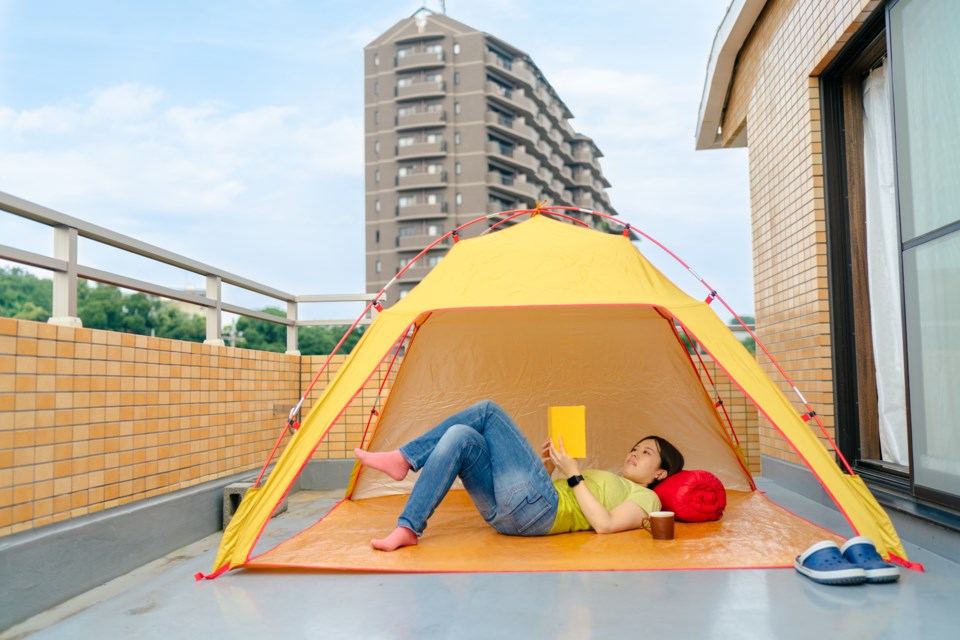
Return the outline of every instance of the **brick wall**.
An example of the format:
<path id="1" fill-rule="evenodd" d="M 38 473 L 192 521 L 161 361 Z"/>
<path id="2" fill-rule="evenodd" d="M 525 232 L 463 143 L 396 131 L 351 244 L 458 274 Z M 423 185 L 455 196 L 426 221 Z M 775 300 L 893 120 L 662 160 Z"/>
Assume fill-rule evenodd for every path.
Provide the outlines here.
<path id="1" fill-rule="evenodd" d="M 829 313 L 826 233 L 818 75 L 875 9 L 882 10 L 880 0 L 772 0 L 767 3 L 738 58 L 723 127 L 724 137 L 728 143 L 746 127 L 749 156 L 757 336 L 778 360 L 820 416 L 832 438 L 835 433 Z M 768 425 L 763 425 L 759 433 L 760 452 L 785 460 L 800 462 L 784 440 Z M 804 408 L 771 363 L 761 355 L 760 362 L 801 413 Z"/>
<path id="2" fill-rule="evenodd" d="M 73 328 L 0 318 L 0 536 L 172 491 L 246 470 L 262 463 L 285 416 L 299 396 L 299 357 L 94 330 Z"/>

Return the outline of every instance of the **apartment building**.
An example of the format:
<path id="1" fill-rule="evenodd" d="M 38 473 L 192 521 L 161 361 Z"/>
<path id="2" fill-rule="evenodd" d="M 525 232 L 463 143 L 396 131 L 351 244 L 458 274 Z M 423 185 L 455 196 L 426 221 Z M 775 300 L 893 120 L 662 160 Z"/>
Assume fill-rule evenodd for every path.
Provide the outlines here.
<path id="1" fill-rule="evenodd" d="M 527 53 L 499 39 L 424 8 L 412 16 L 397 23 L 365 48 L 365 199 L 367 292 L 377 292 L 437 238 L 477 216 L 531 206 L 544 199 L 552 205 L 567 205 L 615 215 L 605 188 L 610 186 L 600 167 L 601 152 L 590 138 L 573 130 L 570 111 Z M 388 305 L 406 294 L 441 260 L 453 241 L 442 242 L 407 270 L 387 294 Z M 473 225 L 461 235 L 467 238 L 486 230 L 493 223 Z M 578 216 L 592 226 L 604 226 L 601 217 Z"/>

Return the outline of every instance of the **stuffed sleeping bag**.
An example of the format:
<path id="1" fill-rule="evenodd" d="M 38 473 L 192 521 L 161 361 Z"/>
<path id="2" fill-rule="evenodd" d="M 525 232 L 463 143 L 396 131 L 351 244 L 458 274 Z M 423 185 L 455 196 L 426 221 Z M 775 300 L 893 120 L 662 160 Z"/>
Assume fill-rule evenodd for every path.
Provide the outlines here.
<path id="1" fill-rule="evenodd" d="M 722 517 L 726 502 L 726 492 L 720 480 L 712 473 L 702 470 L 683 470 L 669 477 L 655 486 L 653 490 L 659 496 L 664 510 L 673 511 L 677 521 L 692 523 L 718 520 Z"/>

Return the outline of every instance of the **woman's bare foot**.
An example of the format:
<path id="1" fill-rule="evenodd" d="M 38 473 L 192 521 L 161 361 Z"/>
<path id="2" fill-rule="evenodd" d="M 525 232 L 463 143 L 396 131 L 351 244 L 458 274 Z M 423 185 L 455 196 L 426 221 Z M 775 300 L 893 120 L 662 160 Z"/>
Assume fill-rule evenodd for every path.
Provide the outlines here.
<path id="1" fill-rule="evenodd" d="M 355 455 L 362 465 L 376 469 L 386 474 L 395 480 L 399 481 L 404 479 L 411 468 L 410 465 L 398 450 L 394 450 L 389 452 L 370 452 L 359 449 L 354 450 Z"/>
<path id="2" fill-rule="evenodd" d="M 397 527 L 393 532 L 383 539 L 376 539 L 371 541 L 373 548 L 383 551 L 392 551 L 405 546 L 413 546 L 418 544 L 418 538 L 415 532 L 410 529 L 403 527 Z"/>

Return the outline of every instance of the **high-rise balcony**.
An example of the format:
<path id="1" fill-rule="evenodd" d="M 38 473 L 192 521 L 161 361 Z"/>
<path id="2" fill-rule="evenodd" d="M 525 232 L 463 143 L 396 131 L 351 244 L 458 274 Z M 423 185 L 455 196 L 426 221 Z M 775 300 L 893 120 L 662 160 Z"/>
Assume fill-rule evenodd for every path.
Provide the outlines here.
<path id="1" fill-rule="evenodd" d="M 529 183 L 520 175 L 510 175 L 501 173 L 497 171 L 488 171 L 486 180 L 487 185 L 509 193 L 515 195 L 526 198 L 536 198 L 538 191 L 535 186 Z"/>
<path id="2" fill-rule="evenodd" d="M 511 89 L 507 89 L 496 83 L 488 81 L 485 86 L 485 90 L 490 96 L 499 100 L 507 104 L 518 108 L 526 112 L 532 112 L 534 107 L 532 101 L 525 97 L 522 90 L 518 88 Z"/>
<path id="3" fill-rule="evenodd" d="M 445 89 L 446 85 L 445 81 L 440 81 L 436 82 L 417 82 L 403 86 L 397 86 L 395 90 L 395 98 L 402 100 L 442 96 L 445 95 Z"/>
<path id="4" fill-rule="evenodd" d="M 422 172 L 398 176 L 396 180 L 396 186 L 400 189 L 405 189 L 445 185 L 447 181 L 447 172 L 443 171 L 437 172 Z"/>
<path id="5" fill-rule="evenodd" d="M 511 118 L 495 112 L 487 112 L 485 117 L 487 124 L 502 131 L 505 131 L 529 141 L 534 142 L 536 135 L 533 130 L 520 118 Z"/>
<path id="6" fill-rule="evenodd" d="M 401 56 L 395 57 L 395 67 L 398 71 L 422 68 L 442 67 L 445 63 L 445 53 L 443 50 L 434 52 L 422 52 Z"/>
<path id="7" fill-rule="evenodd" d="M 573 177 L 573 183 L 580 187 L 586 187 L 590 188 L 594 186 L 593 174 L 591 172 L 580 170 L 575 173 Z"/>
<path id="8" fill-rule="evenodd" d="M 421 251 L 432 244 L 437 241 L 440 236 L 435 235 L 419 234 L 420 235 L 400 236 L 398 239 L 398 248 L 404 250 Z M 453 244 L 448 236 L 441 241 L 435 246 L 446 248 Z"/>
<path id="9" fill-rule="evenodd" d="M 407 145 L 397 145 L 395 149 L 396 156 L 399 158 L 413 159 L 414 158 L 440 156 L 445 155 L 447 147 L 446 141 L 438 141 L 436 142 L 424 142 Z"/>
<path id="10" fill-rule="evenodd" d="M 430 126 L 442 126 L 446 124 L 447 116 L 445 110 L 436 110 L 396 116 L 395 121 L 397 129 L 419 128 Z"/>
<path id="11" fill-rule="evenodd" d="M 397 221 L 434 219 L 446 217 L 448 208 L 446 202 L 439 202 L 435 203 L 418 203 L 405 206 L 397 206 L 395 212 Z"/>
<path id="12" fill-rule="evenodd" d="M 485 56 L 485 61 L 487 65 L 494 67 L 508 76 L 528 86 L 533 86 L 534 82 L 533 74 L 529 71 L 524 63 L 520 60 L 507 61 L 488 51 Z"/>

